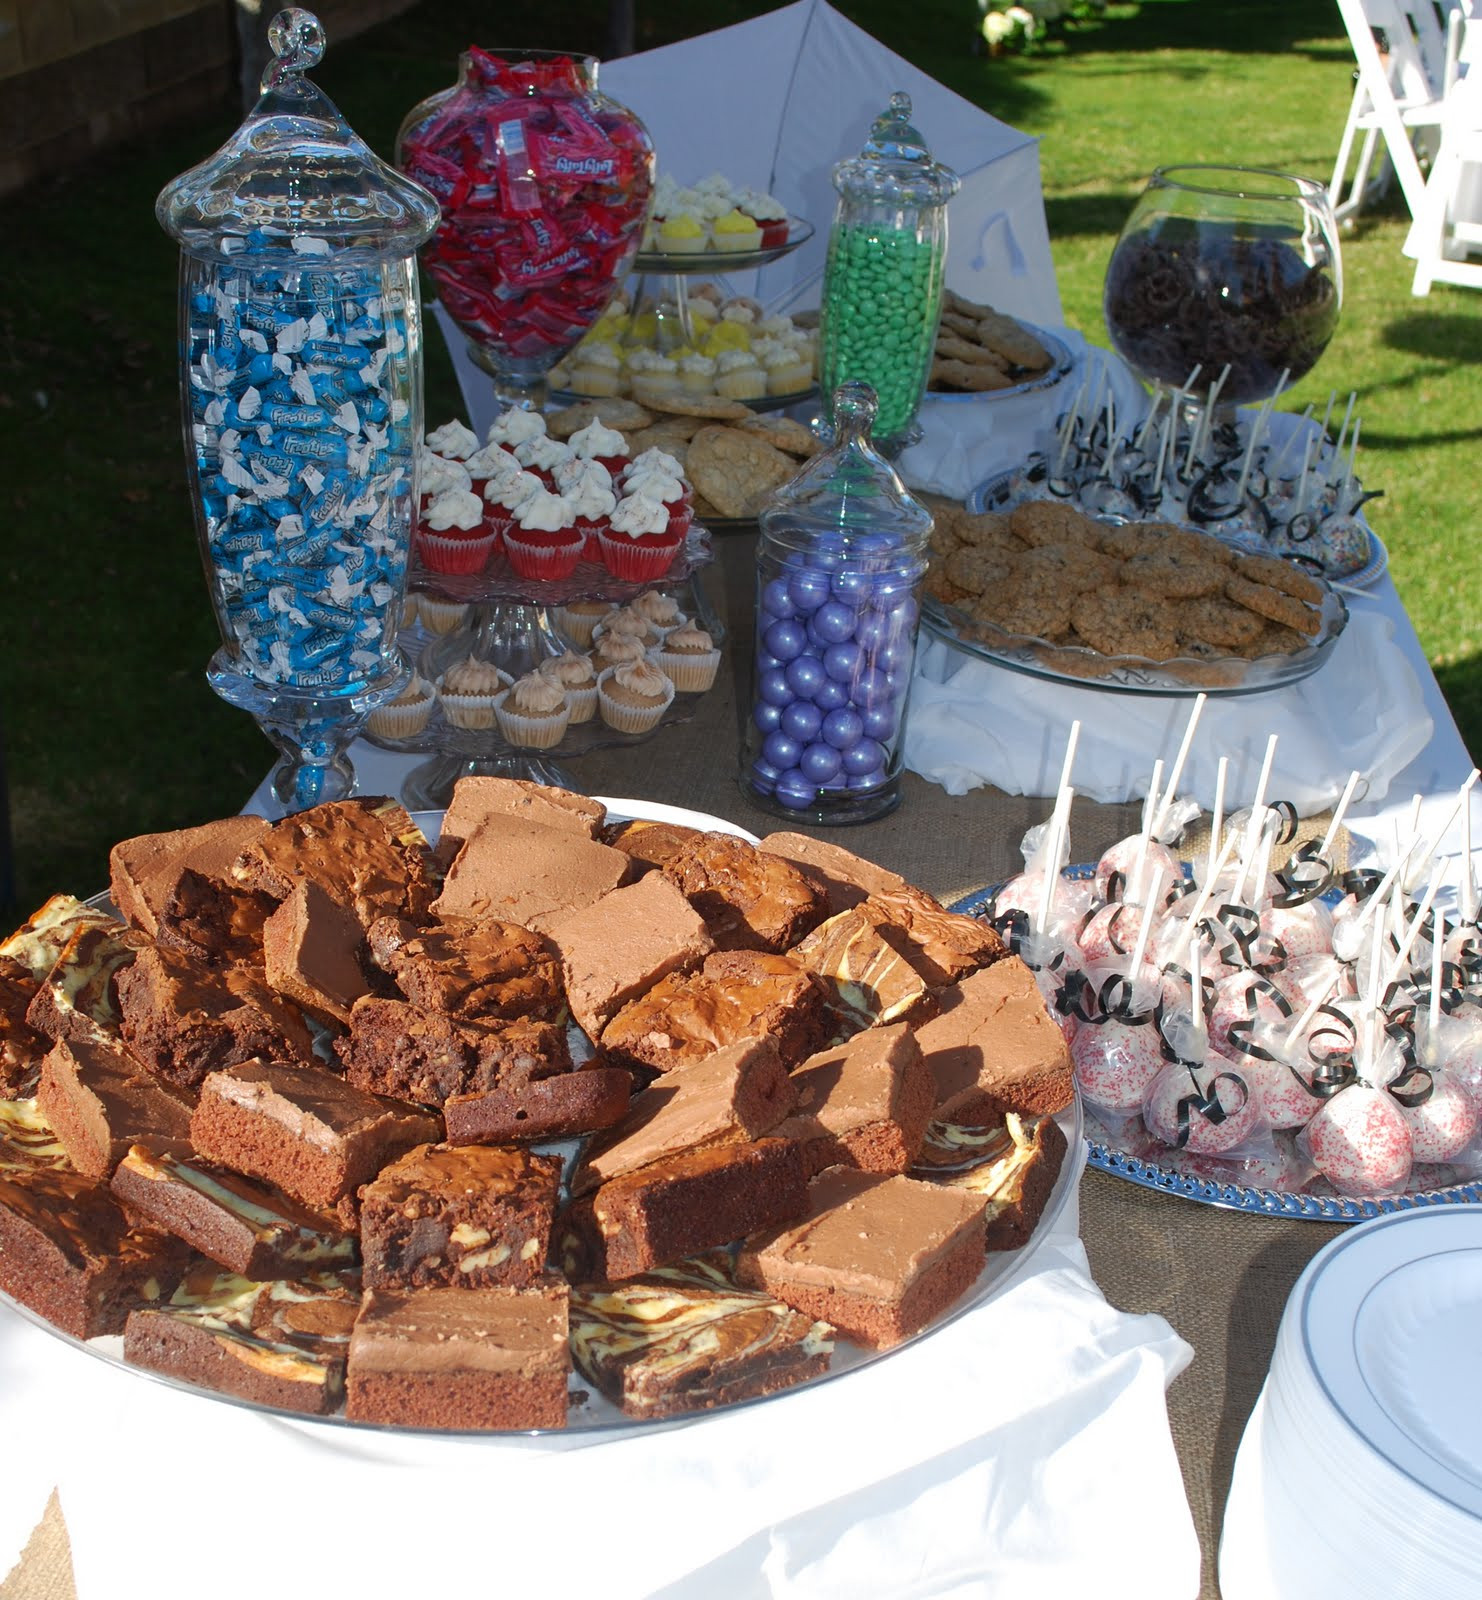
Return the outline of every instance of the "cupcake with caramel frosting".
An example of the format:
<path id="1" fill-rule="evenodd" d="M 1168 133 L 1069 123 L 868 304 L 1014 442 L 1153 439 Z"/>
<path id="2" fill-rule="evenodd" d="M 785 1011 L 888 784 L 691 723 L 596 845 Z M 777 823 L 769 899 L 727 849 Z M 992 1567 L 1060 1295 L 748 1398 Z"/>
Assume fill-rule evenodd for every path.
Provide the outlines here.
<path id="1" fill-rule="evenodd" d="M 609 668 L 598 677 L 598 703 L 602 722 L 619 731 L 632 734 L 646 733 L 656 727 L 674 698 L 675 688 L 671 680 L 652 663 L 645 659 Z"/>
<path id="2" fill-rule="evenodd" d="M 589 656 L 573 651 L 566 652 L 542 662 L 539 671 L 559 684 L 566 694 L 570 708 L 570 720 L 573 725 L 589 721 L 597 714 L 596 670 Z"/>
<path id="3" fill-rule="evenodd" d="M 669 632 L 653 659 L 654 663 L 673 683 L 678 691 L 689 693 L 705 692 L 714 685 L 722 653 L 708 632 L 691 624 L 686 624 Z"/>
<path id="4" fill-rule="evenodd" d="M 445 718 L 453 726 L 468 729 L 486 729 L 495 726 L 495 699 L 511 681 L 509 677 L 491 664 L 471 656 L 445 670 L 437 684 L 439 698 Z"/>
<path id="5" fill-rule="evenodd" d="M 563 737 L 570 719 L 570 709 L 567 694 L 559 681 L 536 670 L 518 679 L 495 702 L 495 710 L 501 735 L 512 745 L 525 748 L 550 749 Z"/>

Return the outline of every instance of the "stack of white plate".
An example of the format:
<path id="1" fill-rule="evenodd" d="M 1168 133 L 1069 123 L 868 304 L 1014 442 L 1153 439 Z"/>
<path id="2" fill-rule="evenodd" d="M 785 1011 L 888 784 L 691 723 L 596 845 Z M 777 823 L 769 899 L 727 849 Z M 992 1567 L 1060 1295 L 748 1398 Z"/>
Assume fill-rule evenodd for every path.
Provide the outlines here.
<path id="1" fill-rule="evenodd" d="M 1402 1212 L 1359 1225 L 1314 1257 L 1292 1292 L 1280 1327 L 1269 1374 L 1238 1452 L 1220 1545 L 1219 1576 L 1224 1600 L 1308 1600 L 1321 1594 L 1391 1599 L 1482 1596 L 1482 1209 L 1463 1206 Z"/>

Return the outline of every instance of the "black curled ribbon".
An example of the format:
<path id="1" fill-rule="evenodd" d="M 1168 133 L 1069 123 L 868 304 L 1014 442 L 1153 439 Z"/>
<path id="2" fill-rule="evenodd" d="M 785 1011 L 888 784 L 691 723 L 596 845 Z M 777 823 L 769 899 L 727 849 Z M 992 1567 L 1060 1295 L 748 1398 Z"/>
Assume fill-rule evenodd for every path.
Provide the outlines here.
<path id="1" fill-rule="evenodd" d="M 1249 1014 L 1232 1022 L 1228 1030 L 1228 1038 L 1232 1047 L 1247 1057 L 1268 1062 L 1276 1059 L 1273 1053 L 1253 1042 L 1252 1035 L 1258 1019 L 1258 998 L 1267 998 L 1283 1018 L 1290 1018 L 1293 1014 L 1291 1003 L 1268 977 L 1256 976 L 1251 981 L 1246 992 Z"/>
<path id="2" fill-rule="evenodd" d="M 1108 1020 L 1115 1020 L 1130 1026 L 1143 1025 L 1153 1020 L 1154 1013 L 1150 1011 L 1137 1012 L 1133 1007 L 1133 986 L 1125 974 L 1110 973 L 1098 987 L 1082 971 L 1072 970 L 1066 976 L 1056 1007 L 1063 1013 L 1092 1024 Z"/>
<path id="3" fill-rule="evenodd" d="M 1346 871 L 1335 880 L 1345 894 L 1353 896 L 1356 901 L 1361 904 L 1367 901 L 1383 881 L 1385 875 L 1373 868 L 1359 868 Z"/>
<path id="4" fill-rule="evenodd" d="M 1410 1065 L 1387 1085 L 1388 1092 L 1403 1108 L 1412 1109 L 1422 1105 L 1431 1098 L 1435 1087 L 1433 1075 L 1429 1070 L 1418 1065 Z"/>
<path id="5" fill-rule="evenodd" d="M 1214 1075 L 1203 1093 L 1198 1090 L 1197 1080 L 1191 1067 L 1190 1074 L 1196 1092 L 1180 1098 L 1176 1105 L 1177 1127 L 1176 1148 L 1186 1147 L 1194 1115 L 1198 1115 L 1214 1127 L 1220 1125 L 1231 1114 L 1219 1100 L 1217 1089 L 1222 1082 L 1232 1084 L 1239 1093 L 1239 1101 L 1232 1109 L 1237 1112 L 1243 1109 L 1250 1097 L 1250 1090 L 1245 1080 L 1232 1072 L 1221 1072 Z"/>
<path id="6" fill-rule="evenodd" d="M 1277 909 L 1288 909 L 1306 904 L 1320 897 L 1335 880 L 1330 864 L 1321 856 L 1319 841 L 1309 841 L 1291 854 L 1286 864 L 1274 874 L 1281 887 L 1280 892 L 1272 896 L 1271 904 Z"/>

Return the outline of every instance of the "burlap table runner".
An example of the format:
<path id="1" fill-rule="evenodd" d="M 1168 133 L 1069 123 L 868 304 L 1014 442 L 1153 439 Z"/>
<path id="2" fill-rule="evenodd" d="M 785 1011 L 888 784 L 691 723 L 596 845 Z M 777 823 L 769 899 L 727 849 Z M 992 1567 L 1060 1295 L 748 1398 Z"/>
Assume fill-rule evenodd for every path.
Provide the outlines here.
<path id="1" fill-rule="evenodd" d="M 1215 1564 L 1220 1523 L 1236 1448 L 1268 1366 L 1277 1326 L 1289 1289 L 1312 1254 L 1338 1231 L 1335 1227 L 1228 1213 L 1148 1191 L 1092 1171 L 1081 1184 L 1081 1230 L 1096 1281 L 1119 1309 L 1160 1312 L 1197 1351 L 1194 1362 L 1169 1393 L 1171 1424 L 1204 1557 L 1202 1600 L 1217 1596 Z M 688 724 L 663 730 L 644 745 L 583 755 L 566 763 L 574 782 L 589 793 L 648 798 L 721 815 L 759 834 L 788 825 L 749 803 L 738 786 L 739 745 L 748 703 L 754 540 L 742 536 L 717 540 L 718 559 L 701 581 L 730 631 L 721 679 Z M 956 798 L 908 773 L 902 807 L 883 821 L 847 829 L 807 829 L 892 868 L 947 901 L 1007 877 L 1020 866 L 1019 843 L 1026 829 L 1046 816 L 1047 803 L 984 789 Z M 19 1568 L 0 1589 L 0 1600 L 70 1600 L 73 1592 L 64 1525 L 54 1499 Z M 1137 805 L 1106 806 L 1077 801 L 1070 820 L 1073 859 L 1094 861 L 1109 844 L 1138 827 Z M 1135 1550 L 1108 1551 L 1108 1562 L 1135 1562 Z"/>

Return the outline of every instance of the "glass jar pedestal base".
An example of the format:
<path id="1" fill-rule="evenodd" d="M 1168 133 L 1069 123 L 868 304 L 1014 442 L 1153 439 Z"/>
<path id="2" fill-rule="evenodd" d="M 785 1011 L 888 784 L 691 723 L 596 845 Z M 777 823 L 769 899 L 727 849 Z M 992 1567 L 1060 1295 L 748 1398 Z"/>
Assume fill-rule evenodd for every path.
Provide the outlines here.
<path id="1" fill-rule="evenodd" d="M 878 820 L 898 809 L 902 800 L 902 775 L 898 773 L 884 783 L 869 789 L 834 791 L 819 790 L 811 802 L 797 807 L 784 804 L 770 788 L 759 785 L 744 774 L 740 780 L 741 792 L 751 804 L 794 825 L 849 826 Z"/>

